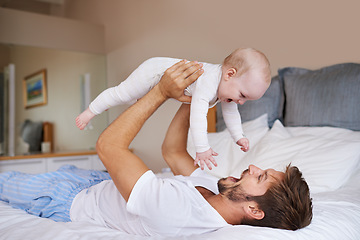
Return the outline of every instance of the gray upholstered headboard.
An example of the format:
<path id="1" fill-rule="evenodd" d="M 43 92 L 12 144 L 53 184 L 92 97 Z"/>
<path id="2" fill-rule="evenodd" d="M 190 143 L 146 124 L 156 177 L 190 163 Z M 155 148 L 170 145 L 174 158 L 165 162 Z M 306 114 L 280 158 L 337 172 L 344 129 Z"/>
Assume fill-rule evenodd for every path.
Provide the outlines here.
<path id="1" fill-rule="evenodd" d="M 328 126 L 344 128 L 359 131 L 360 129 L 360 64 L 354 63 L 344 63 L 330 66 L 315 70 L 291 67 L 279 69 L 278 75 L 272 78 L 272 82 L 269 88 L 265 94 L 261 99 L 254 101 L 249 101 L 242 105 L 238 105 L 242 120 L 244 122 L 254 119 L 265 113 L 268 113 L 268 121 L 270 128 L 276 119 L 280 119 L 285 126 Z M 217 104 L 217 120 L 216 125 L 217 131 L 222 131 L 225 127 L 221 112 L 221 105 Z"/>

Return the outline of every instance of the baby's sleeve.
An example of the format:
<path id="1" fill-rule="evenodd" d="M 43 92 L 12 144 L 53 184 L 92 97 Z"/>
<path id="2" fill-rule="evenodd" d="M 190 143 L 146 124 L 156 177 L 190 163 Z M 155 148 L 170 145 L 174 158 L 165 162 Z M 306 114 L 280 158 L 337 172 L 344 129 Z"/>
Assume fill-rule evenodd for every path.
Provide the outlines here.
<path id="1" fill-rule="evenodd" d="M 192 95 L 190 114 L 190 130 L 191 134 L 195 147 L 196 152 L 204 152 L 210 149 L 210 146 L 208 142 L 207 131 L 207 115 L 209 108 L 209 103 L 215 103 L 217 99 L 217 91 L 219 82 L 218 73 L 215 68 L 218 68 L 218 66 L 204 63 L 204 74 L 198 78 L 196 82 L 191 85 Z"/>
<path id="2" fill-rule="evenodd" d="M 196 152 L 204 152 L 211 148 L 208 142 L 207 133 L 207 114 L 209 106 L 209 101 L 206 100 L 202 98 L 198 97 L 197 97 L 195 93 L 192 98 L 190 114 L 190 127 L 191 133 L 195 147 Z"/>
<path id="3" fill-rule="evenodd" d="M 217 88 L 217 83 L 214 79 L 214 77 L 210 76 L 205 71 L 204 75 L 199 78 L 195 83 L 195 87 L 193 91 L 192 96 L 190 114 L 190 127 L 191 133 L 193 140 L 195 146 L 196 152 L 204 152 L 210 149 L 210 146 L 208 142 L 207 131 L 207 115 L 209 108 L 209 103 L 214 101 L 218 97 L 216 96 Z"/>
<path id="4" fill-rule="evenodd" d="M 244 137 L 245 137 L 243 132 L 241 118 L 240 114 L 237 107 L 237 104 L 233 102 L 222 102 L 221 105 L 224 121 L 234 141 L 236 142 L 240 139 Z"/>

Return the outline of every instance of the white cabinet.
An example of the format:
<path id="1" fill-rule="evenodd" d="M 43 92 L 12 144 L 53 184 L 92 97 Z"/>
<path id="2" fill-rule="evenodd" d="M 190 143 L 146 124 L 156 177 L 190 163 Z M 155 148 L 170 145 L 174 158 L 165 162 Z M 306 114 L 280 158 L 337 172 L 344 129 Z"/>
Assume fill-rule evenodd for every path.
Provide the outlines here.
<path id="1" fill-rule="evenodd" d="M 106 169 L 102 162 L 98 156 L 99 155 L 92 155 L 91 158 L 91 169 L 99 170 L 102 171 L 106 171 Z"/>
<path id="2" fill-rule="evenodd" d="M 47 164 L 47 171 L 50 172 L 55 171 L 64 165 L 73 165 L 79 168 L 86 169 L 91 169 L 91 157 L 89 156 L 71 156 L 69 157 L 59 157 L 49 158 L 46 160 Z"/>
<path id="3" fill-rule="evenodd" d="M 104 166 L 101 161 L 97 155 L 91 154 L 93 155 L 85 155 L 63 156 L 59 156 L 39 158 L 16 159 L 8 160 L 0 160 L 0 172 L 13 171 L 18 171 L 28 173 L 41 173 L 55 171 L 64 165 L 74 165 L 79 168 L 85 169 L 106 170 Z"/>
<path id="4" fill-rule="evenodd" d="M 47 171 L 46 160 L 47 159 L 39 158 L 32 158 L 30 159 L 24 159 L 8 160 L 4 160 L 0 161 L 0 172 L 15 171 L 30 173 L 35 174 L 39 173 L 43 173 Z"/>

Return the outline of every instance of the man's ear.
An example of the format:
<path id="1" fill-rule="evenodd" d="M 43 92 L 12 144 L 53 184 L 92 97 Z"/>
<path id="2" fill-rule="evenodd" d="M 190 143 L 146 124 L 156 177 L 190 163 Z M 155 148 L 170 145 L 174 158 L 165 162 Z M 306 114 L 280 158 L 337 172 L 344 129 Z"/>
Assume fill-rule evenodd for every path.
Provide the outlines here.
<path id="1" fill-rule="evenodd" d="M 236 76 L 237 70 L 234 68 L 230 68 L 226 70 L 225 75 L 225 80 L 229 80 L 231 78 Z"/>
<path id="2" fill-rule="evenodd" d="M 258 208 L 256 204 L 251 204 L 251 203 L 247 206 L 246 211 L 246 213 L 250 218 L 260 220 L 264 218 L 265 216 L 264 210 L 263 212 L 262 210 Z"/>

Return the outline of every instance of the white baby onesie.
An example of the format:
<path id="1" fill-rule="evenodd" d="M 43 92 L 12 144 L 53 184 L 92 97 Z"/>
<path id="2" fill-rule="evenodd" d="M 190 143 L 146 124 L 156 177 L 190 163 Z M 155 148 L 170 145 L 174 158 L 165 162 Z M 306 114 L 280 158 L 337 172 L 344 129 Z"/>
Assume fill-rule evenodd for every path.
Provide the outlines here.
<path id="1" fill-rule="evenodd" d="M 99 114 L 111 107 L 122 104 L 131 104 L 142 97 L 154 87 L 160 80 L 166 69 L 167 69 L 182 59 L 159 57 L 149 59 L 144 62 L 135 70 L 131 73 L 129 77 L 117 86 L 104 90 L 89 106 L 90 110 L 95 114 Z M 217 93 L 221 77 L 221 64 L 215 64 L 203 63 L 203 67 L 204 71 L 203 75 L 199 77 L 197 81 L 190 85 L 185 91 L 186 95 L 192 96 L 191 104 L 190 125 L 191 132 L 195 146 L 196 152 L 206 152 L 210 147 L 207 137 L 207 116 L 208 108 L 213 106 L 218 102 Z M 236 103 L 232 102 L 221 102 L 222 110 L 225 123 L 235 142 L 244 137 L 241 123 L 241 118 Z"/>

